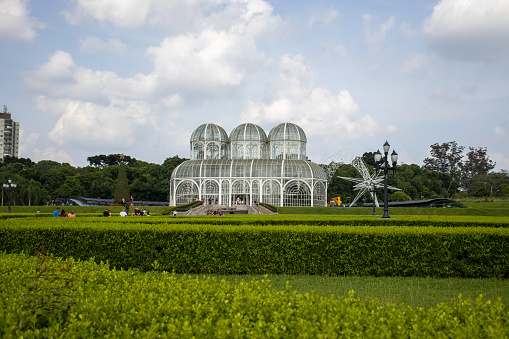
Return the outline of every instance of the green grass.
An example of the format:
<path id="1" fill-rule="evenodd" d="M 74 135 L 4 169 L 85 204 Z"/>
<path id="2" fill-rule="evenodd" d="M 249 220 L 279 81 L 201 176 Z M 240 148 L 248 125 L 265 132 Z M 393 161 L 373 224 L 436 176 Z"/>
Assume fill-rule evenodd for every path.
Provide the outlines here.
<path id="1" fill-rule="evenodd" d="M 388 213 L 392 216 L 407 215 L 427 215 L 431 216 L 436 215 L 452 216 L 456 215 L 461 216 L 509 216 L 509 200 L 501 200 L 486 199 L 482 200 L 469 200 L 461 201 L 468 208 L 453 208 L 391 207 Z M 324 207 L 285 207 L 280 209 L 286 214 L 304 214 L 327 215 L 372 215 L 372 208 L 368 207 L 336 207 L 332 208 Z M 59 206 L 68 212 L 72 209 L 77 213 L 96 213 L 101 215 L 105 208 L 109 208 L 112 211 L 112 215 L 118 215 L 123 208 L 120 206 Z M 36 213 L 38 209 L 42 213 L 53 213 L 55 206 L 11 206 L 12 213 Z M 149 210 L 152 215 L 156 215 L 167 209 L 167 206 L 139 206 L 142 208 Z M 376 208 L 376 214 L 380 217 L 383 213 L 383 208 Z M 7 206 L 0 206 L 0 213 L 7 213 Z M 131 207 L 130 212 L 134 209 Z"/>
<path id="2" fill-rule="evenodd" d="M 441 302 L 449 302 L 460 294 L 466 297 L 476 298 L 479 294 L 483 295 L 485 300 L 495 300 L 499 297 L 505 305 L 509 305 L 509 280 L 495 279 L 448 279 L 401 277 L 342 277 L 290 275 L 272 275 L 268 277 L 275 289 L 284 290 L 287 283 L 298 292 L 303 294 L 313 292 L 322 296 L 347 296 L 350 290 L 356 291 L 357 296 L 362 298 L 371 297 L 377 298 L 384 303 L 403 303 L 412 306 L 432 307 Z M 433 216 L 458 216 L 482 221 L 482 216 L 509 216 L 509 200 L 468 200 L 462 202 L 468 208 L 391 208 L 389 212 L 393 218 L 406 219 L 433 218 Z M 282 208 L 286 215 L 274 216 L 242 216 L 242 218 L 262 218 L 268 221 L 273 218 L 296 218 L 290 214 L 307 214 L 308 219 L 323 216 L 327 218 L 341 215 L 347 218 L 355 218 L 355 216 L 371 216 L 372 208 L 328 208 L 322 207 L 308 208 Z M 12 206 L 13 213 L 35 213 L 38 209 L 43 213 L 48 214 L 53 212 L 54 206 Z M 95 207 L 63 206 L 67 213 L 71 208 L 78 214 L 94 214 L 101 215 L 105 207 Z M 229 275 L 216 277 L 233 282 L 242 280 L 247 281 L 254 279 L 260 280 L 267 277 L 259 275 Z M 168 207 L 145 207 L 155 216 Z M 110 206 L 113 215 L 118 215 L 122 208 L 118 206 Z M 199 217 L 205 222 L 219 217 Z M 383 213 L 382 208 L 376 208 L 378 219 Z M 0 207 L 0 213 L 7 211 L 7 206 Z M 222 218 L 234 218 L 239 217 L 226 215 Z"/>
<path id="3" fill-rule="evenodd" d="M 385 304 L 392 303 L 399 304 L 403 303 L 413 307 L 423 307 L 428 308 L 433 307 L 442 302 L 449 303 L 461 294 L 463 297 L 475 299 L 482 293 L 484 300 L 496 301 L 499 297 L 505 306 L 509 304 L 509 280 L 495 279 L 472 279 L 452 278 L 448 279 L 405 277 L 336 277 L 312 275 L 203 275 L 200 277 L 215 277 L 220 280 L 224 279 L 231 283 L 238 283 L 244 281 L 268 279 L 273 287 L 277 290 L 285 290 L 287 284 L 294 290 L 301 294 L 312 293 L 325 297 L 347 297 L 349 291 L 354 290 L 357 297 L 364 299 L 369 297 L 378 299 Z"/>
<path id="4" fill-rule="evenodd" d="M 468 208 L 436 208 L 414 207 L 390 207 L 389 212 L 390 216 L 409 215 L 430 215 L 459 216 L 509 216 L 509 200 L 490 201 L 480 200 L 478 201 L 467 201 L 461 202 Z M 286 207 L 282 207 L 282 212 L 286 214 L 311 214 L 334 215 L 371 215 L 373 211 L 372 207 Z M 375 208 L 377 216 L 383 215 L 383 208 Z"/>
<path id="5" fill-rule="evenodd" d="M 94 213 L 102 216 L 102 212 L 106 209 L 110 209 L 113 215 L 118 215 L 123 208 L 122 206 L 58 206 L 60 210 L 64 209 L 68 214 L 72 209 L 78 215 L 81 213 L 89 214 Z M 36 214 L 38 210 L 42 213 L 46 214 L 53 213 L 53 212 L 57 206 L 11 206 L 12 213 L 32 213 Z M 160 214 L 163 211 L 169 207 L 167 206 L 131 206 L 128 212 L 132 213 L 135 207 L 148 210 L 154 215 Z M 7 213 L 8 207 L 3 205 L 0 209 L 0 213 Z"/>

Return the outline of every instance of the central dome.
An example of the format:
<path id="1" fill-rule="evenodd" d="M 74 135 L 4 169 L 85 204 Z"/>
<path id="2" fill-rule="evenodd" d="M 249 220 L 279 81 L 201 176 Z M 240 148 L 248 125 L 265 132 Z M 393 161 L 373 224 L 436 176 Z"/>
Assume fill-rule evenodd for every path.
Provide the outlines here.
<path id="1" fill-rule="evenodd" d="M 235 128 L 230 135 L 231 159 L 260 159 L 267 158 L 268 139 L 263 129 L 258 125 L 250 123 L 244 123 Z"/>
<path id="2" fill-rule="evenodd" d="M 264 130 L 259 126 L 255 124 L 249 123 L 245 123 L 240 125 L 233 130 L 230 135 L 230 142 L 237 141 L 257 141 L 267 143 L 268 139 Z"/>

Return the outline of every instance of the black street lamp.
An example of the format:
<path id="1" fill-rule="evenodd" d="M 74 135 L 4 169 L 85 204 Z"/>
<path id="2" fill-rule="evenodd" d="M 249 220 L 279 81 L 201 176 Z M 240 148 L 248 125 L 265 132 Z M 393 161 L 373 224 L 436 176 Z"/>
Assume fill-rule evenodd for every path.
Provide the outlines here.
<path id="1" fill-rule="evenodd" d="M 11 213 L 11 192 L 16 190 L 17 184 L 12 182 L 12 180 L 10 179 L 8 179 L 8 183 L 4 183 L 3 186 L 4 190 L 8 191 L 9 194 L 8 195 L 9 202 L 8 209 L 8 213 Z"/>
<path id="2" fill-rule="evenodd" d="M 384 172 L 384 212 L 382 218 L 390 218 L 388 211 L 388 196 L 387 177 L 388 171 L 391 170 L 393 171 L 393 174 L 395 174 L 398 156 L 398 154 L 393 150 L 391 157 L 392 166 L 389 166 L 388 159 L 388 154 L 390 147 L 389 143 L 386 141 L 384 145 L 383 144 L 384 156 L 382 160 L 382 155 L 379 150 L 375 154 L 374 159 L 375 157 L 375 168 L 377 175 L 382 168 Z"/>

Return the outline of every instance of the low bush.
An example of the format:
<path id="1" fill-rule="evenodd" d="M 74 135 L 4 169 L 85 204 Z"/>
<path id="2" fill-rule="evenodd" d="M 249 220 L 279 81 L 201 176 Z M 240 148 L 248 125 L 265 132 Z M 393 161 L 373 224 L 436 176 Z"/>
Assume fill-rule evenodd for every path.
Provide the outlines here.
<path id="1" fill-rule="evenodd" d="M 67 260 L 75 278 L 73 303 L 66 317 L 58 317 L 53 321 L 33 326 L 23 320 L 32 314 L 25 306 L 25 294 L 30 285 L 26 277 L 33 275 L 38 265 L 37 261 L 25 255 L 6 255 L 0 253 L 0 337 L 5 338 L 40 337 L 45 338 L 70 337 L 87 338 L 95 337 L 150 338 L 157 337 L 180 338 L 200 337 L 223 338 L 275 338 L 364 337 L 371 338 L 406 337 L 421 338 L 434 337 L 457 338 L 477 337 L 482 338 L 503 338 L 509 335 L 509 314 L 507 308 L 499 301 L 484 301 L 481 296 L 476 300 L 458 298 L 450 304 L 440 304 L 432 308 L 413 308 L 403 305 L 382 305 L 375 299 L 360 300 L 353 292 L 346 298 L 325 298 L 310 294 L 298 294 L 289 288 L 283 291 L 274 291 L 267 280 L 230 284 L 223 280 L 182 277 L 178 278 L 166 272 L 154 272 L 142 273 L 135 270 L 121 271 L 109 268 L 108 264 Z"/>
<path id="2" fill-rule="evenodd" d="M 178 212 L 185 212 L 190 210 L 191 209 L 202 205 L 202 201 L 195 201 L 182 205 L 176 206 L 172 206 L 167 208 L 160 213 L 163 215 L 168 215 L 174 210 Z"/>
<path id="3" fill-rule="evenodd" d="M 295 225 L 290 226 L 216 225 L 153 223 L 163 218 L 147 219 L 151 223 L 132 222 L 109 222 L 110 218 L 105 221 L 89 222 L 94 218 L 78 219 L 48 218 L 44 219 L 28 218 L 24 220 L 19 219 L 5 220 L 0 230 L 0 250 L 17 253 L 29 250 L 33 243 L 43 238 L 47 250 L 54 255 L 84 260 L 90 257 L 109 262 L 117 268 L 138 268 L 144 271 L 151 270 L 155 261 L 161 269 L 183 273 L 263 274 L 268 273 L 391 276 L 472 277 L 509 277 L 509 228 L 421 227 L 390 226 L 382 227 L 321 226 Z"/>
<path id="4" fill-rule="evenodd" d="M 278 213 L 279 215 L 281 212 L 281 210 L 277 207 L 273 205 L 262 202 L 260 202 L 259 205 L 265 208 L 274 213 Z"/>

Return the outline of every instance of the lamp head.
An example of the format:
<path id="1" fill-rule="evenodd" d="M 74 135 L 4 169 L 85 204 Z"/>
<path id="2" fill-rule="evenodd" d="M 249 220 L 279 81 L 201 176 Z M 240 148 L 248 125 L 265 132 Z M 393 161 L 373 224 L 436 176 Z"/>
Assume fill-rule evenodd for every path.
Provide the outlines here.
<path id="1" fill-rule="evenodd" d="M 395 151 L 394 149 L 391 155 L 391 160 L 393 164 L 396 164 L 398 159 L 398 155 Z"/>
<path id="2" fill-rule="evenodd" d="M 382 156 L 379 150 L 377 150 L 377 151 L 374 155 L 374 159 L 376 163 L 379 163 L 381 161 L 382 157 Z"/>
<path id="3" fill-rule="evenodd" d="M 390 148 L 390 146 L 388 142 L 387 143 L 387 139 L 383 146 L 384 153 L 387 154 Z"/>

